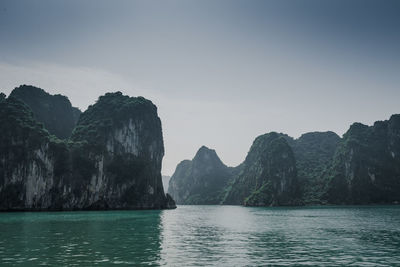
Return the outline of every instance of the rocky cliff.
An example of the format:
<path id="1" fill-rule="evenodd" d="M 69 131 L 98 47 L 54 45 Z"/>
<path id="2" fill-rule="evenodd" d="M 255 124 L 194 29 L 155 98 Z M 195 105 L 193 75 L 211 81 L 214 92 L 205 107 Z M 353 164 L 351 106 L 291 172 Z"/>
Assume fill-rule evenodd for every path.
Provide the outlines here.
<path id="1" fill-rule="evenodd" d="M 232 178 L 235 171 L 234 169 L 228 167 L 222 163 L 215 151 L 204 146 L 202 146 L 198 151 L 192 160 L 185 160 L 178 164 L 174 173 L 171 178 L 168 191 L 178 204 L 219 204 L 222 199 L 224 189 Z"/>
<path id="2" fill-rule="evenodd" d="M 303 197 L 302 197 L 305 204 L 323 204 L 327 201 L 324 198 L 326 181 L 324 175 L 327 169 L 331 164 L 335 153 L 341 142 L 341 138 L 333 132 L 310 132 L 302 135 L 297 139 L 292 139 L 288 140 L 288 144 L 292 147 L 295 156 L 297 173 Z"/>
<path id="3" fill-rule="evenodd" d="M 79 109 L 73 107 L 67 97 L 60 95 L 51 95 L 43 90 L 43 89 L 28 85 L 21 85 L 13 90 L 10 95 L 10 97 L 14 97 L 21 100 L 32 110 L 34 118 L 39 122 L 43 123 L 45 128 L 49 131 L 49 133 L 54 135 L 61 139 L 66 139 L 70 136 L 81 113 Z"/>
<path id="4" fill-rule="evenodd" d="M 279 134 L 273 132 L 257 137 L 254 141 L 246 158 L 243 164 L 243 169 L 228 188 L 223 201 L 224 204 L 242 204 L 250 206 L 267 206 L 290 205 L 299 205 L 301 194 L 297 177 L 296 165 L 293 152 L 286 139 Z"/>
<path id="5" fill-rule="evenodd" d="M 157 108 L 148 100 L 141 97 L 135 98 L 125 96 L 118 92 L 107 94 L 101 97 L 81 115 L 70 140 L 63 141 L 52 135 L 35 118 L 34 114 L 26 104 L 12 96 L 0 103 L 0 184 L 0 210 L 69 210 L 92 209 L 145 209 L 174 208 L 175 204 L 171 197 L 164 194 L 161 178 L 161 163 L 164 153 L 161 124 L 157 114 Z"/>
<path id="6" fill-rule="evenodd" d="M 327 181 L 326 188 L 326 198 L 329 203 L 340 204 L 360 204 L 383 203 L 400 203 L 400 115 L 394 115 L 387 121 L 378 121 L 372 126 L 368 126 L 358 123 L 353 124 L 343 137 L 343 140 L 334 157 L 331 168 L 327 171 L 324 177 Z"/>
<path id="7" fill-rule="evenodd" d="M 231 177 L 226 179 L 228 184 L 217 192 L 224 192 L 221 203 L 225 204 L 257 206 L 311 204 L 383 204 L 400 203 L 400 115 L 394 115 L 387 121 L 378 121 L 372 126 L 368 126 L 358 123 L 353 124 L 342 138 L 332 132 L 313 132 L 307 133 L 296 139 L 281 133 L 269 133 L 256 138 L 244 162 L 231 173 Z M 197 188 L 207 180 L 193 174 L 193 161 L 182 161 L 177 167 L 171 191 L 181 203 L 188 203 L 192 204 L 205 203 L 216 204 L 221 197 L 216 198 L 211 202 L 204 202 L 209 196 L 210 191 L 205 189 L 194 192 L 193 188 Z M 207 162 L 197 169 L 199 173 L 208 168 L 212 163 Z"/>

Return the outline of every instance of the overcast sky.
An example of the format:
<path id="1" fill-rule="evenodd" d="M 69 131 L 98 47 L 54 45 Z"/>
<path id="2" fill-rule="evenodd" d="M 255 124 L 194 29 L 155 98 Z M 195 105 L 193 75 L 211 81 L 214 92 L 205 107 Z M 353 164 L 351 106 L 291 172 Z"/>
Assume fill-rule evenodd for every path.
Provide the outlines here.
<path id="1" fill-rule="evenodd" d="M 51 93 L 60 93 L 68 96 L 73 105 L 84 110 L 105 92 L 120 91 L 131 96 L 143 95 L 157 105 L 163 128 L 165 151 L 162 174 L 172 175 L 177 164 L 184 159 L 191 159 L 202 144 L 214 148 L 226 165 L 234 166 L 243 161 L 255 136 L 275 130 L 298 138 L 304 132 L 333 130 L 341 136 L 353 122 L 371 123 L 389 118 L 391 114 L 400 112 L 400 1 L 299 0 L 295 1 L 216 0 L 148 1 L 28 1 L 0 0 L 0 90 L 7 94 L 15 87 L 25 83 L 40 87 Z"/>

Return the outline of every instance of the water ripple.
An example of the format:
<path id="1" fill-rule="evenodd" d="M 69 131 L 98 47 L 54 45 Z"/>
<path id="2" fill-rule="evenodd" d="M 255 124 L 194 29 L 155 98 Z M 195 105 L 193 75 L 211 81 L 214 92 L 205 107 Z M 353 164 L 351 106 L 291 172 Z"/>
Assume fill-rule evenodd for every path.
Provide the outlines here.
<path id="1" fill-rule="evenodd" d="M 40 265 L 57 266 L 61 265 L 78 266 L 96 265 L 143 266 L 251 266 L 269 265 L 286 266 L 400 266 L 400 208 L 395 206 L 367 207 L 278 208 L 249 208 L 230 206 L 180 206 L 177 210 L 157 211 L 62 212 L 54 213 L 0 213 L 0 266 L 25 266 Z"/>

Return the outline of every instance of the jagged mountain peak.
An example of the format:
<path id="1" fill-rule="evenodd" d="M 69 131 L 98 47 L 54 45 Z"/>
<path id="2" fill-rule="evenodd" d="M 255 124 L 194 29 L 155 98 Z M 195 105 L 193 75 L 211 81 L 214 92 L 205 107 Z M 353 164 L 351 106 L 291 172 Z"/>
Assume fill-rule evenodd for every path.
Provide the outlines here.
<path id="1" fill-rule="evenodd" d="M 169 187 L 168 191 L 179 204 L 219 204 L 223 196 L 222 192 L 224 187 L 228 184 L 232 177 L 233 170 L 225 165 L 220 159 L 217 154 L 216 151 L 205 146 L 201 146 L 192 160 L 185 160 L 179 163 L 169 183 Z"/>
<path id="2" fill-rule="evenodd" d="M 214 149 L 211 149 L 203 145 L 203 146 L 200 147 L 192 161 L 196 163 L 212 164 L 216 164 L 225 166 L 219 157 Z"/>

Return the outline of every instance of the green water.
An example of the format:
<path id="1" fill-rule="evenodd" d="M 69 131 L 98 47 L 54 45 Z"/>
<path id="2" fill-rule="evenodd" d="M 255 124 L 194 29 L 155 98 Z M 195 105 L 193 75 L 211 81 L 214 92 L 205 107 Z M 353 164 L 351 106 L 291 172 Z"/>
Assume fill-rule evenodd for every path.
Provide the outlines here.
<path id="1" fill-rule="evenodd" d="M 102 266 L 121 265 L 213 266 L 305 265 L 314 266 L 400 266 L 400 206 L 294 208 L 250 208 L 231 206 L 180 206 L 176 210 L 154 211 L 63 212 L 45 213 L 0 213 L 0 266 L 14 265 L 23 266 L 50 265 L 87 266 L 98 265 Z"/>

